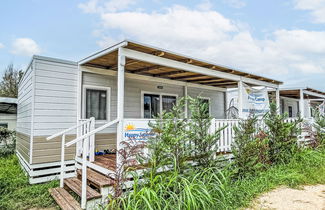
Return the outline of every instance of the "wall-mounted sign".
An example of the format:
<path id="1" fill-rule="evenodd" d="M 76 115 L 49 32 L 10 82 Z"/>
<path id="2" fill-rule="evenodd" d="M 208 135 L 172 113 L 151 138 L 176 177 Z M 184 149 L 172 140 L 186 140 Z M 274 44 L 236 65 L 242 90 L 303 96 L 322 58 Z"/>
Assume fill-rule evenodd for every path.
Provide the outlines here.
<path id="1" fill-rule="evenodd" d="M 123 137 L 124 141 L 130 140 L 141 141 L 147 141 L 150 137 L 154 137 L 156 135 L 155 134 L 148 125 L 149 120 L 145 120 L 139 119 L 140 120 L 134 119 L 135 120 L 129 119 L 131 120 L 126 119 L 125 121 L 124 119 L 124 128 Z"/>

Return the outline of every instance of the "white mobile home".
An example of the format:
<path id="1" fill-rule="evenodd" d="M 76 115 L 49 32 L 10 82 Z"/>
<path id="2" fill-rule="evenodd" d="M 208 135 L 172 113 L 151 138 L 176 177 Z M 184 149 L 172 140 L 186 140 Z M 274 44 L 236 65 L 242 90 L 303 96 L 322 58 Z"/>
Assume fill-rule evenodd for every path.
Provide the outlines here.
<path id="1" fill-rule="evenodd" d="M 0 127 L 4 127 L 9 129 L 10 130 L 14 130 L 16 129 L 17 113 L 17 99 L 15 98 L 0 97 Z"/>
<path id="2" fill-rule="evenodd" d="M 322 104 L 324 104 L 325 100 L 325 92 L 324 92 L 314 89 L 307 87 L 303 87 L 305 88 L 281 88 L 280 91 L 280 101 L 281 113 L 288 113 L 289 118 L 290 117 L 298 117 L 299 115 L 304 118 L 309 118 L 313 117 L 313 109 L 318 108 Z"/>
<path id="3" fill-rule="evenodd" d="M 124 41 L 111 47 L 94 54 L 78 62 L 74 62 L 38 56 L 34 56 L 19 86 L 17 132 L 17 154 L 22 164 L 30 176 L 30 183 L 36 183 L 56 178 L 61 171 L 67 177 L 75 177 L 76 168 L 86 167 L 106 175 L 113 171 L 118 160 L 113 152 L 120 148 L 120 142 L 124 140 L 128 132 L 137 132 L 135 128 L 148 128 L 147 122 L 163 110 L 169 110 L 179 98 L 184 96 L 201 97 L 210 104 L 210 115 L 216 119 L 225 119 L 226 90 L 230 87 L 238 87 L 239 96 L 243 94 L 243 84 L 273 88 L 277 93 L 276 102 L 280 104 L 279 91 L 279 86 L 282 82 L 212 63 L 132 41 Z M 95 155 L 96 151 L 106 151 L 107 155 Z M 72 181 L 67 179 L 64 183 L 69 186 Z M 85 207 L 86 201 L 82 198 L 82 206 Z M 191 117 L 186 108 L 186 117 Z M 243 106 L 239 97 L 239 107 Z M 77 183 L 81 185 L 79 181 L 73 180 Z M 81 172 L 86 174 L 86 169 Z"/>

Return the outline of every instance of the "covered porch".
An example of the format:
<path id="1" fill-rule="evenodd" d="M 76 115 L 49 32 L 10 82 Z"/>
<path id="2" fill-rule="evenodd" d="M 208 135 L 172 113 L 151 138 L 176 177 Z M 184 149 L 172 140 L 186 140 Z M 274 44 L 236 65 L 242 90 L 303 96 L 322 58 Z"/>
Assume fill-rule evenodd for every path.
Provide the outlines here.
<path id="1" fill-rule="evenodd" d="M 103 119 L 95 119 L 96 127 L 90 134 L 107 133 L 116 133 L 116 150 L 120 150 L 120 142 L 124 140 L 125 130 L 124 126 L 132 123 L 145 129 L 147 129 L 146 123 L 155 115 L 160 113 L 164 110 L 168 110 L 179 97 L 193 96 L 200 96 L 205 100 L 211 104 L 209 109 L 211 116 L 217 120 L 226 119 L 225 104 L 226 92 L 228 88 L 238 88 L 238 100 L 239 118 L 242 118 L 242 101 L 244 84 L 251 86 L 265 87 L 272 89 L 276 92 L 276 102 L 279 107 L 280 101 L 280 97 L 279 86 L 282 82 L 216 64 L 211 62 L 205 61 L 179 54 L 155 47 L 127 40 L 87 57 L 79 62 L 79 77 L 78 104 L 77 111 L 78 119 L 88 118 L 93 116 L 87 114 L 89 109 L 86 108 L 87 86 L 96 86 L 96 81 L 92 81 L 87 84 L 87 74 L 97 75 L 103 80 L 112 80 L 109 87 L 111 100 L 107 100 L 111 114 Z M 153 84 L 150 90 L 138 88 L 138 87 L 148 83 Z M 185 118 L 190 118 L 190 114 L 185 105 Z M 217 93 L 221 96 L 213 101 L 212 95 Z M 85 134 L 76 139 L 81 139 L 90 136 Z M 159 101 L 159 103 L 153 104 L 154 100 Z M 132 90 L 136 91 L 131 95 Z M 133 97 L 136 93 L 138 97 Z M 116 99 L 112 98 L 116 94 Z M 80 155 L 79 151 L 76 156 Z M 91 149 L 95 150 L 94 146 Z"/>
<path id="2" fill-rule="evenodd" d="M 281 111 L 282 113 L 287 112 L 290 118 L 291 117 L 298 117 L 298 115 L 303 118 L 313 118 L 314 114 L 313 112 L 315 109 L 319 109 L 321 108 L 322 103 L 324 107 L 325 102 L 325 93 L 321 91 L 312 88 L 306 87 L 303 87 L 299 88 L 282 88 L 280 89 L 281 105 Z"/>

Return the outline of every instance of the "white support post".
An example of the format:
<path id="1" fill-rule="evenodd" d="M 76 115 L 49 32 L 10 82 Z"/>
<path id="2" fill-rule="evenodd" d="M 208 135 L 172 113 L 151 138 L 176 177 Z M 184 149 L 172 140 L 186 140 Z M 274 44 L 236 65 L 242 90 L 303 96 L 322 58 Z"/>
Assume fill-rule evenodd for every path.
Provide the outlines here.
<path id="1" fill-rule="evenodd" d="M 184 87 L 184 91 L 185 103 L 185 111 L 184 109 L 185 114 L 185 118 L 188 118 L 188 97 L 187 99 L 188 95 L 188 88 L 187 83 Z"/>
<path id="2" fill-rule="evenodd" d="M 238 117 L 241 118 L 243 117 L 243 83 L 241 79 L 238 83 Z"/>
<path id="3" fill-rule="evenodd" d="M 87 197 L 86 198 L 87 192 L 87 156 L 88 152 L 89 138 L 84 138 L 82 157 L 82 184 L 81 207 L 82 209 L 86 209 Z"/>
<path id="4" fill-rule="evenodd" d="M 300 94 L 299 105 L 299 109 L 300 117 L 303 118 L 304 118 L 305 114 L 304 116 L 304 96 L 303 89 L 300 89 Z"/>
<path id="5" fill-rule="evenodd" d="M 279 88 L 276 88 L 276 92 L 275 90 L 276 94 L 276 100 L 277 114 L 280 114 L 280 107 L 281 109 L 280 104 L 280 92 Z"/>
<path id="6" fill-rule="evenodd" d="M 121 145 L 120 144 L 123 138 L 123 129 L 124 109 L 124 96 L 125 68 L 125 57 L 121 52 L 121 48 L 119 48 L 118 55 L 118 67 L 117 80 L 118 78 L 117 85 L 117 117 L 118 121 L 117 130 L 117 145 L 116 164 L 117 168 L 119 165 L 119 150 L 121 149 Z"/>
<path id="7" fill-rule="evenodd" d="M 64 187 L 64 183 L 65 167 L 65 162 L 64 164 L 65 160 L 65 134 L 63 134 L 61 138 L 61 165 L 60 180 L 60 187 L 62 188 Z"/>
<path id="8" fill-rule="evenodd" d="M 78 65 L 78 82 L 77 99 L 77 124 L 78 126 L 76 130 L 77 138 L 79 138 L 81 133 L 81 129 L 79 125 L 80 124 L 81 114 L 81 110 L 82 102 L 81 104 L 82 98 L 82 71 L 79 64 Z M 76 147 L 76 156 L 78 157 L 82 156 L 81 155 L 82 142 L 80 141 L 81 142 L 77 142 Z"/>

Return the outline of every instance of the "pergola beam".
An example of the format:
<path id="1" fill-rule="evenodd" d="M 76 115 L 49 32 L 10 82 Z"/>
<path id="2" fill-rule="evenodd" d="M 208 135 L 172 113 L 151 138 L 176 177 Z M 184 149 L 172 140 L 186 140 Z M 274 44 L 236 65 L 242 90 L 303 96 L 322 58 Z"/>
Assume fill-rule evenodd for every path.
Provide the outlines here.
<path id="1" fill-rule="evenodd" d="M 122 47 L 120 52 L 124 55 L 129 58 L 159 65 L 177 69 L 205 75 L 220 78 L 222 78 L 235 81 L 240 81 L 251 84 L 260 86 L 264 86 L 269 87 L 276 88 L 280 85 L 277 84 L 261 81 L 228 73 L 209 69 L 202 67 L 186 63 L 184 63 L 170 59 L 165 58 L 156 56 L 149 54 L 133 50 L 124 48 L 123 49 Z"/>

